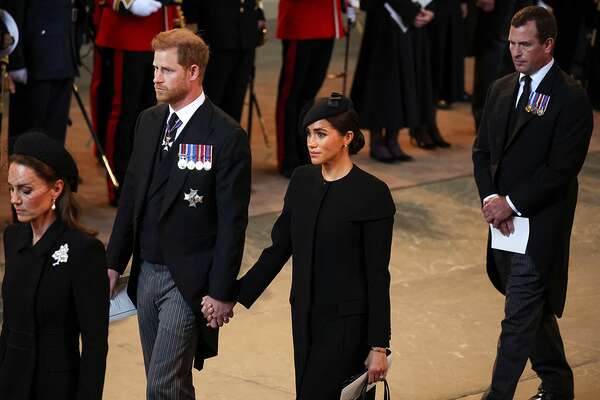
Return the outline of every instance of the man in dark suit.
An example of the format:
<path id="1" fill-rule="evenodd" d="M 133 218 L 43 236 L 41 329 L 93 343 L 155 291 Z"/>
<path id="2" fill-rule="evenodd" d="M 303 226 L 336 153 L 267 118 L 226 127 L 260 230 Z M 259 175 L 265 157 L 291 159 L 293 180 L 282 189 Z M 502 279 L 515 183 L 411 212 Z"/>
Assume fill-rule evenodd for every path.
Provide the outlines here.
<path id="1" fill-rule="evenodd" d="M 245 96 L 254 63 L 255 49 L 258 45 L 259 29 L 265 26 L 264 15 L 255 0 L 223 0 L 218 2 L 211 0 L 197 0 L 184 3 L 184 10 L 187 22 L 197 23 L 198 32 L 210 47 L 211 55 L 209 63 L 207 67 L 204 88 L 207 94 L 216 105 L 237 121 L 241 120 L 242 110 Z"/>
<path id="2" fill-rule="evenodd" d="M 78 24 L 83 19 L 85 0 L 17 0 L 6 2 L 5 8 L 14 18 L 20 32 L 20 40 L 14 52 L 10 56 L 9 69 L 9 88 L 11 92 L 9 110 L 9 154 L 17 136 L 31 129 L 42 131 L 62 144 L 65 141 L 73 80 L 77 74 L 79 45 Z"/>
<path id="3" fill-rule="evenodd" d="M 242 258 L 250 190 L 250 154 L 247 136 L 238 124 L 211 103 L 202 91 L 202 81 L 208 58 L 208 46 L 188 29 L 176 29 L 156 35 L 152 43 L 154 51 L 154 86 L 159 104 L 142 112 L 137 120 L 133 151 L 125 179 L 119 207 L 107 251 L 111 289 L 133 255 L 128 293 L 138 309 L 138 318 L 148 384 L 147 399 L 194 399 L 191 366 L 202 369 L 204 359 L 217 355 L 218 331 L 208 328 L 201 312 L 202 296 L 209 295 L 217 301 L 218 326 L 229 317 L 231 306 L 218 301 L 231 301 L 234 297 L 233 289 Z"/>
<path id="4" fill-rule="evenodd" d="M 586 157 L 593 126 L 592 110 L 584 90 L 554 63 L 553 52 L 557 32 L 554 16 L 542 7 L 526 7 L 512 17 L 509 37 L 510 49 L 516 72 L 497 80 L 490 88 L 473 152 L 475 178 L 483 205 L 482 211 L 485 220 L 507 236 L 514 232 L 513 216 L 527 217 L 530 228 L 525 254 L 492 249 L 488 240 L 487 265 L 488 275 L 496 288 L 506 296 L 505 311 L 490 388 L 482 397 L 487 400 L 511 400 L 528 358 L 542 382 L 536 400 L 569 400 L 573 398 L 573 375 L 566 358 L 562 341 L 555 316 L 561 317 L 564 308 L 567 280 L 570 237 L 577 198 L 578 186 L 577 176 Z"/>

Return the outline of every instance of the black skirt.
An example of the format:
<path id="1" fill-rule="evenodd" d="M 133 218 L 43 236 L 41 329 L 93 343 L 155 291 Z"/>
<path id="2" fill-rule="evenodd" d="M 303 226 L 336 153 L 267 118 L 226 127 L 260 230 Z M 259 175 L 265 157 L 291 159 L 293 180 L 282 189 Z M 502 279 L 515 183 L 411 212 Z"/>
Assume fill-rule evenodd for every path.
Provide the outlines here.
<path id="1" fill-rule="evenodd" d="M 430 123 L 434 117 L 433 111 L 433 91 L 431 81 L 431 69 L 428 31 L 424 29 L 409 28 L 405 34 L 382 5 L 369 11 L 368 10 L 363 38 L 351 92 L 351 97 L 359 114 L 361 127 L 367 129 L 382 129 L 395 130 L 406 127 L 414 127 Z"/>

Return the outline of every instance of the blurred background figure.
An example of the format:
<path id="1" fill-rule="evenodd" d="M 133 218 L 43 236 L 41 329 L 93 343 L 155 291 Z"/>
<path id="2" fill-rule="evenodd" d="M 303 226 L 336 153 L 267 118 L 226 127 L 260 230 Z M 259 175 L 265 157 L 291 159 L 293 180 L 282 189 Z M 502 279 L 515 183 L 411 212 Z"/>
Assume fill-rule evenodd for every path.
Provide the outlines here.
<path id="1" fill-rule="evenodd" d="M 464 84 L 465 30 L 465 19 L 468 13 L 467 0 L 434 0 L 430 7 L 436 17 L 428 26 L 431 40 L 432 80 L 434 95 L 437 107 L 441 109 L 448 109 L 452 103 L 464 100 Z"/>
<path id="2" fill-rule="evenodd" d="M 244 98 L 254 64 L 255 48 L 259 45 L 260 33 L 266 25 L 264 13 L 255 0 L 195 0 L 184 3 L 184 10 L 187 24 L 197 24 L 198 32 L 209 46 L 211 52 L 203 87 L 210 100 L 239 123 L 241 119 Z"/>
<path id="3" fill-rule="evenodd" d="M 96 0 L 95 16 L 96 34 L 93 74 L 90 90 L 90 98 L 94 128 L 103 144 L 108 159 L 119 183 L 123 183 L 132 148 L 134 128 L 138 113 L 156 103 L 153 81 L 153 54 L 150 43 L 153 37 L 160 32 L 184 24 L 183 15 L 177 5 L 166 5 L 154 0 Z M 120 191 L 112 185 L 111 180 L 107 178 L 109 203 L 114 206 L 118 205 Z M 165 0 L 165 3 L 176 3 Z"/>
<path id="4" fill-rule="evenodd" d="M 279 172 L 289 178 L 296 167 L 309 162 L 306 146 L 306 136 L 298 132 L 298 124 L 301 111 L 306 104 L 315 98 L 325 78 L 333 50 L 334 40 L 345 36 L 342 18 L 342 0 L 283 0 L 279 2 L 276 37 L 282 40 L 282 66 L 279 79 L 276 108 L 277 163 Z"/>
<path id="5" fill-rule="evenodd" d="M 488 88 L 494 80 L 515 70 L 514 69 L 508 49 L 508 35 L 510 20 L 515 12 L 524 7 L 538 2 L 534 0 L 475 0 L 476 9 L 474 39 L 475 70 L 474 75 L 474 89 L 472 97 L 472 111 L 475 121 L 476 127 L 478 127 L 483 109 Z"/>
<path id="6" fill-rule="evenodd" d="M 361 127 L 370 130 L 370 157 L 381 162 L 406 161 L 413 159 L 399 147 L 398 136 L 400 128 L 410 127 L 414 143 L 420 147 L 431 149 L 437 147 L 433 140 L 434 135 L 441 145 L 445 143 L 439 134 L 435 120 L 435 110 L 433 90 L 431 79 L 431 65 L 428 32 L 422 28 L 432 21 L 434 14 L 409 0 L 399 0 L 391 2 L 380 0 L 363 0 L 361 6 L 367 13 L 364 33 L 351 92 L 351 97 L 360 116 Z"/>
<path id="7" fill-rule="evenodd" d="M 20 39 L 17 47 L 11 55 L 8 67 L 10 96 L 9 113 L 9 152 L 11 154 L 14 142 L 19 135 L 30 129 L 41 130 L 61 144 L 65 142 L 73 81 L 78 74 L 79 52 L 82 37 L 80 28 L 89 7 L 84 0 L 13 0 L 4 2 L 4 8 L 14 17 L 20 32 Z"/>

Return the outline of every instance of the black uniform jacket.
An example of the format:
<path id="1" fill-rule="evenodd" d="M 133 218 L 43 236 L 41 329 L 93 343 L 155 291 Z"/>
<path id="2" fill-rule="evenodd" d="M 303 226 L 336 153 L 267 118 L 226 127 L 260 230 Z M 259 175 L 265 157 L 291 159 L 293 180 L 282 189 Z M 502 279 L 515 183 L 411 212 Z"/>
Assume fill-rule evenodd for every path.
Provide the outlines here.
<path id="1" fill-rule="evenodd" d="M 521 112 L 512 132 L 507 132 L 508 120 L 516 101 L 518 73 L 514 73 L 497 80 L 489 90 L 480 126 L 473 150 L 474 173 L 481 200 L 493 193 L 509 196 L 516 209 L 529 219 L 530 229 L 527 251 L 543 274 L 546 283 L 548 300 L 554 313 L 561 317 L 564 306 L 567 283 L 570 238 L 578 191 L 577 176 L 586 157 L 593 126 L 592 110 L 584 89 L 554 64 L 540 84 L 536 91 L 550 96 L 547 109 L 541 116 L 533 113 Z M 495 286 L 503 292 L 488 239 L 487 267 L 488 273 Z"/>
<path id="2" fill-rule="evenodd" d="M 107 349 L 109 297 L 104 246 L 100 241 L 80 231 L 68 228 L 58 219 L 48 229 L 41 239 L 32 247 L 32 232 L 29 224 L 10 225 L 5 229 L 4 238 L 6 269 L 2 287 L 3 307 L 3 325 L 0 340 L 0 398 L 8 400 L 39 400 L 43 399 L 90 400 L 102 398 Z M 82 346 L 80 355 L 80 335 Z M 65 257 L 58 257 L 61 252 Z"/>
<path id="3" fill-rule="evenodd" d="M 221 300 L 231 300 L 243 253 L 250 191 L 251 159 L 247 135 L 236 122 L 206 99 L 188 122 L 180 134 L 182 143 L 213 145 L 213 162 L 210 171 L 178 169 L 176 157 L 168 177 L 162 184 L 167 185 L 159 220 L 160 241 L 163 257 L 175 283 L 186 301 L 198 317 L 202 319 L 201 306 L 202 297 L 208 293 L 214 298 Z M 128 288 L 128 293 L 132 301 L 136 303 L 137 282 L 140 270 L 140 227 L 144 210 L 146 195 L 150 188 L 155 155 L 162 138 L 169 109 L 166 104 L 160 104 L 142 112 L 136 122 L 134 145 L 121 194 L 120 203 L 107 250 L 108 267 L 123 273 L 129 260 L 133 256 Z M 206 345 L 199 345 L 195 365 L 199 370 L 202 366 L 202 360 L 217 354 L 218 330 L 202 329 L 201 341 Z M 198 195 L 204 198 L 193 208 L 183 195 L 195 189 Z"/>
<path id="4" fill-rule="evenodd" d="M 27 68 L 28 77 L 40 80 L 55 79 L 65 79 L 75 77 L 77 69 L 79 42 L 77 32 L 77 16 L 81 0 L 74 2 L 70 0 L 14 0 L 6 2 L 7 11 L 14 17 L 19 29 L 19 43 L 9 59 L 9 70 Z"/>
<path id="5" fill-rule="evenodd" d="M 232 51 L 253 49 L 257 46 L 258 38 L 258 21 L 260 13 L 255 0 L 193 0 L 182 3 L 187 22 L 198 23 L 198 32 L 207 43 L 213 51 Z"/>
<path id="6" fill-rule="evenodd" d="M 344 261 L 331 267 L 336 269 L 339 284 L 332 288 L 336 298 L 339 317 L 361 314 L 368 314 L 367 340 L 369 345 L 387 347 L 390 339 L 390 302 L 389 293 L 390 277 L 388 269 L 395 209 L 388 187 L 381 181 L 354 165 L 344 185 L 344 202 L 338 205 L 339 214 L 335 217 L 339 222 L 339 235 L 336 239 L 342 241 L 347 251 L 335 256 Z M 313 242 L 318 214 L 325 193 L 320 166 L 305 166 L 296 169 L 287 190 L 283 209 L 272 230 L 272 245 L 263 251 L 258 261 L 240 280 L 238 302 L 249 308 L 280 271 L 291 255 L 293 261 L 292 284 L 290 298 L 292 317 L 297 388 L 301 383 L 309 347 L 308 325 L 311 308 L 311 274 L 313 262 Z"/>

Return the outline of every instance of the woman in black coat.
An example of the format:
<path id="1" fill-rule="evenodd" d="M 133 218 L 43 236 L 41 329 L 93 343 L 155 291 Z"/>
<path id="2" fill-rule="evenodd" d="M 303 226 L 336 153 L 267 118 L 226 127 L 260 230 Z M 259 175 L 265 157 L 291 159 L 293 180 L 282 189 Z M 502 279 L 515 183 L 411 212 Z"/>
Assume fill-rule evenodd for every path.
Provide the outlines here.
<path id="1" fill-rule="evenodd" d="M 423 148 L 448 147 L 448 143 L 440 135 L 436 121 L 434 95 L 431 74 L 431 61 L 429 32 L 424 28 L 434 19 L 434 13 L 409 0 L 361 0 L 361 6 L 366 12 L 365 28 L 351 91 L 351 97 L 360 116 L 360 127 L 370 130 L 370 158 L 385 162 L 413 160 L 399 147 L 398 138 L 399 130 L 408 126 L 415 144 Z"/>
<path id="2" fill-rule="evenodd" d="M 77 190 L 78 174 L 75 162 L 61 144 L 40 133 L 26 133 L 17 140 L 10 162 L 8 177 L 11 203 L 14 207 L 19 223 L 7 227 L 4 233 L 5 273 L 2 286 L 3 324 L 0 336 L 0 400 L 94 400 L 102 398 L 107 349 L 108 319 L 109 301 L 104 246 L 77 223 L 77 212 L 72 193 Z M 80 336 L 82 345 L 80 354 Z"/>
<path id="3" fill-rule="evenodd" d="M 291 256 L 293 260 L 292 285 L 290 299 L 292 319 L 297 400 L 337 400 L 344 380 L 368 368 L 370 382 L 383 379 L 387 371 L 386 349 L 389 345 L 390 335 L 389 261 L 395 208 L 390 192 L 386 184 L 352 164 L 350 157 L 365 144 L 358 125 L 358 117 L 349 99 L 335 93 L 329 98 L 319 99 L 303 118 L 303 127 L 307 132 L 308 148 L 313 165 L 296 168 L 288 187 L 283 209 L 272 230 L 272 245 L 264 250 L 256 264 L 240 280 L 237 301 L 249 308 L 267 287 Z"/>

